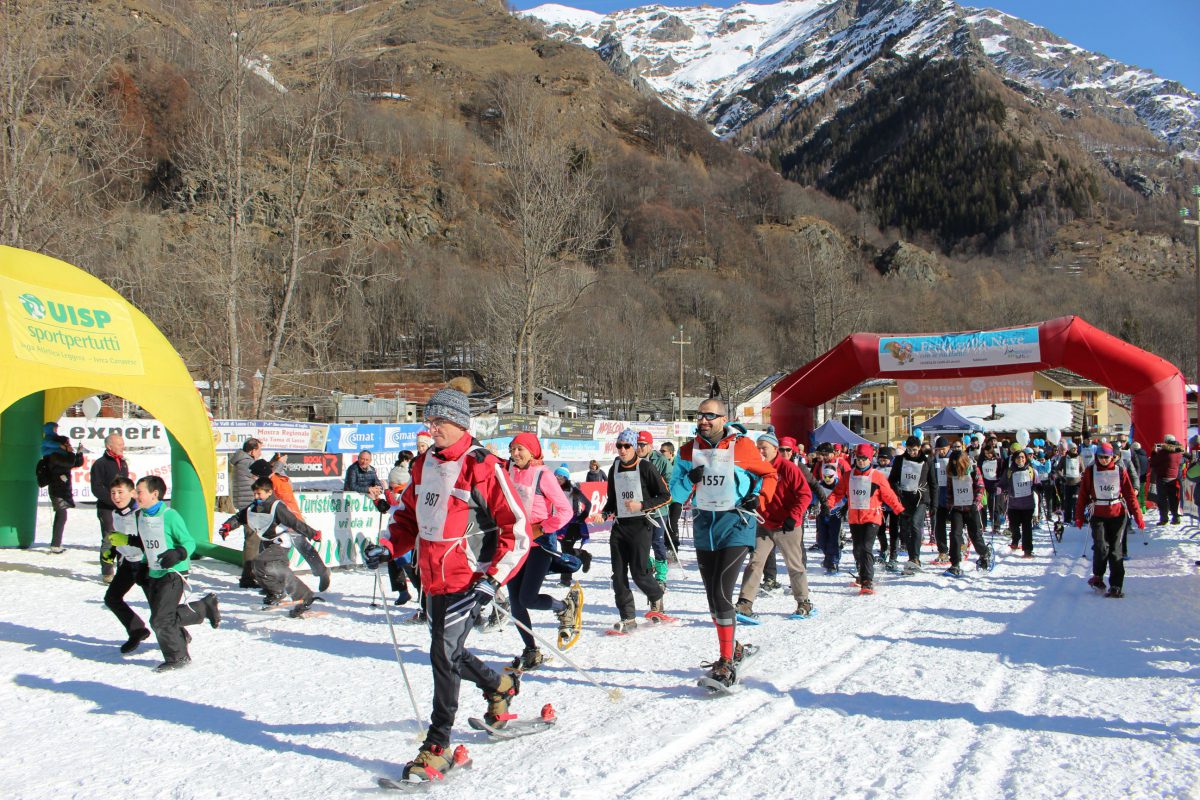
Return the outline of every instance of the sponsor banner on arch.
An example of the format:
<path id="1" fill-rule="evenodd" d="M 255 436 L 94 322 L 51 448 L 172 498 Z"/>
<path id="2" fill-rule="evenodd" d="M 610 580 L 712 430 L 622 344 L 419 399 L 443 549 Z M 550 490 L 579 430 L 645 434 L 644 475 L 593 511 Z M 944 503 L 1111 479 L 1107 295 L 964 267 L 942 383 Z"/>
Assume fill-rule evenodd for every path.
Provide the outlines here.
<path id="1" fill-rule="evenodd" d="M 219 420 L 213 420 L 214 442 L 217 451 L 238 451 L 247 439 L 255 438 L 261 441 L 263 450 L 269 452 L 281 451 L 287 452 L 321 451 L 326 449 L 326 438 L 330 426 L 305 422 L 242 420 Z"/>
<path id="2" fill-rule="evenodd" d="M 145 371 L 132 318 L 125 303 L 119 299 L 52 290 L 0 275 L 0 299 L 5 309 L 13 351 L 17 358 L 44 366 L 114 375 L 142 375 Z"/>
<path id="3" fill-rule="evenodd" d="M 1018 364 L 1035 364 L 1041 361 L 1038 327 L 1034 326 L 995 331 L 982 331 L 948 334 L 881 337 L 878 346 L 879 369 L 883 372 L 959 369 Z"/>
<path id="4" fill-rule="evenodd" d="M 908 409 L 981 405 L 991 403 L 1029 403 L 1033 396 L 1033 372 L 1013 375 L 922 380 L 901 378 L 897 382 L 899 407 Z"/>
<path id="5" fill-rule="evenodd" d="M 357 453 L 365 450 L 394 453 L 404 450 L 416 451 L 416 438 L 418 433 L 426 428 L 423 424 L 409 423 L 387 425 L 378 424 L 348 425 L 344 424 L 330 425 L 327 442 L 323 448 L 326 452 L 337 453 Z M 323 449 L 321 448 L 303 448 L 307 449 Z"/>

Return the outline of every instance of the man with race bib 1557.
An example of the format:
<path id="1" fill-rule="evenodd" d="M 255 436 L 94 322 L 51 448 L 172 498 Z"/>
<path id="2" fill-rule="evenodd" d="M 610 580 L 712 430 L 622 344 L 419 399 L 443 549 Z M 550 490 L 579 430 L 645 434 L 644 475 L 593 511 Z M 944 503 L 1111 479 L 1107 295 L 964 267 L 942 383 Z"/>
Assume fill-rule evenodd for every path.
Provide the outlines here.
<path id="1" fill-rule="evenodd" d="M 693 537 L 697 552 L 697 560 L 719 642 L 719 658 L 711 664 L 708 678 L 726 686 L 736 683 L 741 650 L 735 641 L 736 612 L 733 599 L 733 592 L 747 554 L 755 545 L 758 522 L 764 509 L 774 496 L 777 480 L 775 469 L 765 461 L 741 424 L 727 424 L 727 409 L 721 400 L 711 398 L 701 403 L 697 415 L 697 436 L 680 448 L 671 482 L 672 495 L 681 505 L 691 501 L 693 508 Z"/>
<path id="2" fill-rule="evenodd" d="M 452 768 L 455 762 L 448 748 L 458 706 L 461 677 L 465 677 L 481 689 L 489 707 L 484 720 L 498 729 L 507 725 L 509 704 L 520 691 L 520 673 L 498 674 L 464 646 L 477 618 L 495 598 L 496 590 L 510 579 L 523 564 L 530 548 L 530 528 L 523 506 L 502 462 L 470 435 L 469 379 L 456 378 L 427 401 L 424 414 L 435 443 L 410 466 L 411 481 L 401 496 L 387 531 L 380 535 L 380 544 L 364 547 L 364 561 L 371 570 L 416 548 L 427 619 L 431 634 L 430 659 L 435 684 L 430 728 L 417 756 L 405 766 L 404 780 L 422 780 Z"/>

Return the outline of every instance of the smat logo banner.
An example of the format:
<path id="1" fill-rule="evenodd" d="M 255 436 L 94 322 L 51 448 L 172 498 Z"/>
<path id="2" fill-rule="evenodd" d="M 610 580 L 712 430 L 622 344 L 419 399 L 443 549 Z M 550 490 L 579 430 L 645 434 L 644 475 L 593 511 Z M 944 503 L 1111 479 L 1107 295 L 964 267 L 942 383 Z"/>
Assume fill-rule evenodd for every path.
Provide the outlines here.
<path id="1" fill-rule="evenodd" d="M 144 374 L 137 338 L 129 312 L 122 303 L 106 298 L 49 290 L 6 277 L 0 277 L 0 292 L 15 356 L 21 359 L 52 367 L 126 375 Z"/>

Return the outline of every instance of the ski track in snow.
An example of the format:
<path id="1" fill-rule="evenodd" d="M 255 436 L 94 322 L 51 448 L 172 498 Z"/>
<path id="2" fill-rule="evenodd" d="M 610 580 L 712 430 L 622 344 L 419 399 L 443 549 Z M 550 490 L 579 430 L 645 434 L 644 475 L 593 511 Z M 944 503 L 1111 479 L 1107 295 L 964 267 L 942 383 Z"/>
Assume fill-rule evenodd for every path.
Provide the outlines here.
<path id="1" fill-rule="evenodd" d="M 513 711 L 526 716 L 553 702 L 561 723 L 547 734 L 494 743 L 465 724 L 484 709 L 478 690 L 464 682 L 454 740 L 470 747 L 476 766 L 429 794 L 442 797 L 717 798 L 764 796 L 818 798 L 1200 798 L 1200 584 L 1200 540 L 1186 539 L 1195 528 L 1165 528 L 1131 536 L 1126 600 L 1106 600 L 1085 587 L 1091 559 L 1080 530 L 1070 528 L 1054 556 L 1045 530 L 1037 530 L 1037 557 L 1029 561 L 1008 553 L 1005 535 L 996 538 L 997 569 L 950 580 L 937 567 L 908 578 L 877 571 L 878 595 L 859 598 L 845 573 L 825 577 L 812 551 L 810 581 L 817 617 L 790 621 L 791 594 L 757 599 L 762 626 L 740 626 L 738 638 L 764 648 L 736 695 L 710 698 L 693 684 L 717 646 L 686 534 L 682 570 L 673 567 L 666 608 L 684 623 L 623 638 L 603 635 L 615 617 L 606 541 L 592 541 L 584 634 L 568 656 L 625 695 L 614 704 L 560 658 L 526 677 Z M 148 669 L 161 660 L 152 639 L 131 657 L 117 654 L 124 633 L 103 604 L 95 559 L 96 521 L 90 507 L 71 512 L 64 556 L 50 556 L 44 549 L 0 551 L 5 602 L 0 605 L 0 726 L 8 746 L 0 751 L 8 798 L 244 798 L 340 797 L 374 793 L 374 775 L 395 775 L 416 750 L 426 720 L 415 724 L 381 609 L 370 607 L 374 576 L 361 570 L 336 571 L 323 618 L 291 621 L 284 612 L 260 612 L 256 592 L 236 589 L 237 570 L 210 560 L 197 561 L 192 572 L 193 598 L 213 589 L 222 595 L 223 628 L 195 627 L 190 668 L 158 676 Z M 400 624 L 412 605 L 393 609 L 396 631 L 422 716 L 431 710 L 426 628 Z M 521 649 L 514 629 L 469 638 L 470 649 L 497 668 Z M 554 638 L 549 613 L 533 612 L 537 633 Z M 145 599 L 135 587 L 128 601 L 146 619 Z M 39 537 L 44 543 L 50 512 L 39 508 Z M 564 589 L 548 579 L 544 590 L 559 597 Z"/>

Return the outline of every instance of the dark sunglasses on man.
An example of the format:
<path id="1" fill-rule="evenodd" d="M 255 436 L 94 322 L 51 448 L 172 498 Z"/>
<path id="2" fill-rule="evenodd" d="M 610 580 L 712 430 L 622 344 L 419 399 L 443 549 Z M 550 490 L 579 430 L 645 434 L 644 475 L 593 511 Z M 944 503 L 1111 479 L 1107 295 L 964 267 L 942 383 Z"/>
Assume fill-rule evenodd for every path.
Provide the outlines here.
<path id="1" fill-rule="evenodd" d="M 701 412 L 697 414 L 697 419 L 700 420 L 714 421 L 723 417 L 726 415 L 713 412 Z"/>

